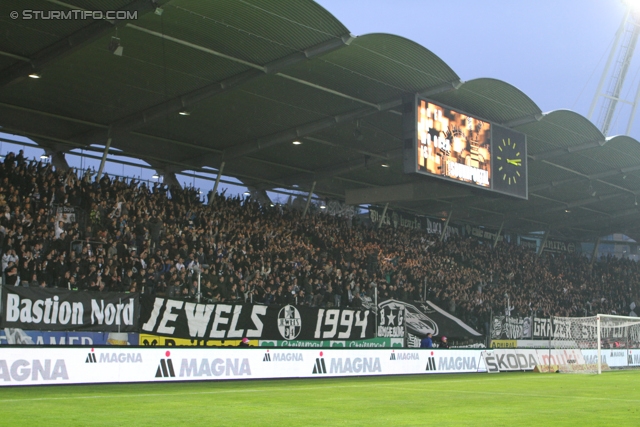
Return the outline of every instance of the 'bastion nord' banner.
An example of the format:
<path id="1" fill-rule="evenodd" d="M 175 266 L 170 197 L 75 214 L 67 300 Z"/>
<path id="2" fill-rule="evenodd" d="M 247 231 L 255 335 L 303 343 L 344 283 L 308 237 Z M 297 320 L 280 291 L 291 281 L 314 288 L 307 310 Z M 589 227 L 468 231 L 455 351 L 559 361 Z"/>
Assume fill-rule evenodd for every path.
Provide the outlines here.
<path id="1" fill-rule="evenodd" d="M 252 304 L 208 304 L 156 297 L 142 297 L 140 323 L 141 333 L 186 338 L 222 340 L 242 338 L 272 340 L 355 340 L 373 338 L 375 333 L 375 315 L 369 310 L 362 310 L 298 307 L 290 305 L 280 307 Z"/>
<path id="2" fill-rule="evenodd" d="M 28 330 L 61 331 L 135 332 L 138 330 L 138 320 L 140 311 L 139 298 L 138 294 L 118 293 L 81 292 L 59 289 L 50 289 L 3 286 L 1 327 Z"/>

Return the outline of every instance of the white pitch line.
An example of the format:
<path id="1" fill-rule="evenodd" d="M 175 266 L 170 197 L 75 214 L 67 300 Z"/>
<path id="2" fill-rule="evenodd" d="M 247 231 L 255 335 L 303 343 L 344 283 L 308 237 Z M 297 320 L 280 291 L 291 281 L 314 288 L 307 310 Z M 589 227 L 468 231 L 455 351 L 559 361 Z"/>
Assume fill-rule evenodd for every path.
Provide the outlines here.
<path id="1" fill-rule="evenodd" d="M 266 388 L 264 389 L 249 389 L 227 390 L 223 390 L 196 392 L 166 393 L 129 394 L 113 394 L 82 396 L 84 395 L 57 397 L 27 398 L 21 399 L 0 399 L 0 403 L 13 402 L 46 401 L 63 400 L 86 399 L 113 398 L 144 397 L 182 396 L 205 395 L 211 394 L 244 393 L 254 393 L 271 392 L 278 391 L 274 388 Z M 316 387 L 311 387 L 291 388 L 290 391 L 307 390 L 314 390 L 338 388 L 360 388 L 364 385 L 334 385 L 336 386 Z"/>
<path id="2" fill-rule="evenodd" d="M 439 390 L 428 390 L 440 393 L 444 392 L 455 393 L 480 394 L 491 395 L 503 395 L 525 397 L 535 397 L 559 399 L 565 398 L 569 398 L 591 400 L 617 401 L 622 402 L 631 402 L 636 403 L 640 402 L 640 399 L 623 399 L 600 397 L 581 396 L 569 395 L 570 396 L 565 395 L 561 396 L 544 394 L 545 395 L 535 394 L 504 392 L 487 392 L 479 391 L 457 390 L 449 390 L 445 389 L 443 390 L 437 389 Z M 403 387 L 403 390 L 426 391 L 423 389 L 409 388 Z M 388 386 L 381 385 L 380 388 L 392 388 Z"/>
<path id="3" fill-rule="evenodd" d="M 0 403 L 42 401 L 51 401 L 83 399 L 143 397 L 182 396 L 204 395 L 213 394 L 250 393 L 258 393 L 279 391 L 274 386 L 262 389 L 246 389 L 220 390 L 196 392 L 163 393 L 93 395 L 88 396 L 82 395 L 74 396 L 10 399 L 0 399 Z M 309 387 L 290 387 L 288 390 L 294 392 L 300 390 L 304 391 L 340 388 L 357 388 L 366 387 L 368 383 L 344 385 L 332 385 Z M 497 392 L 475 392 L 444 389 L 437 392 L 467 393 L 490 394 L 498 395 L 531 396 L 558 398 L 567 397 L 565 396 L 535 395 L 529 394 L 521 394 Z M 478 382 L 477 378 L 469 379 L 452 379 L 444 380 L 440 378 L 432 382 L 424 382 L 426 388 L 433 390 L 433 387 L 441 384 Z M 626 401 L 633 402 L 640 402 L 640 400 L 618 399 L 591 397 L 584 397 L 574 396 L 572 397 L 596 400 Z M 508 381 L 513 382 L 514 376 L 505 377 L 499 378 L 488 378 L 482 379 L 482 382 Z M 541 375 L 537 376 L 527 376 L 526 380 L 537 379 L 543 379 L 550 380 L 559 377 L 550 375 Z M 393 381 L 376 385 L 377 387 L 388 388 L 394 387 L 391 383 L 397 381 Z M 326 377 L 322 379 L 346 379 L 349 377 Z M 411 390 L 420 391 L 429 391 L 424 389 L 410 388 Z M 356 377 L 360 379 L 369 378 L 376 378 L 373 376 Z M 404 384 L 407 382 L 398 379 L 397 383 Z M 425 378 L 433 379 L 432 375 L 425 375 Z M 409 388 L 402 386 L 403 390 Z M 128 385 L 126 383 L 118 385 Z M 382 378 L 390 378 L 387 376 Z"/>

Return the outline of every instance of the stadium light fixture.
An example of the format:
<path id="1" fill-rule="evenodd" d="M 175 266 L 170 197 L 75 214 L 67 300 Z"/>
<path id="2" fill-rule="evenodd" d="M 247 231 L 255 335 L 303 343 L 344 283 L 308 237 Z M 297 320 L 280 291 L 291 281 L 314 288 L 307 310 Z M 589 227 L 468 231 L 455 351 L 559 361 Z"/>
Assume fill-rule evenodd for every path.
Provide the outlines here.
<path id="1" fill-rule="evenodd" d="M 44 154 L 43 153 L 40 157 L 41 160 L 46 160 L 50 157 L 48 155 Z"/>
<path id="2" fill-rule="evenodd" d="M 637 195 L 635 196 L 634 205 L 637 206 L 638 206 Z"/>
<path id="3" fill-rule="evenodd" d="M 629 9 L 633 12 L 640 12 L 640 1 L 636 0 L 625 0 L 623 1 Z"/>
<path id="4" fill-rule="evenodd" d="M 572 211 L 569 209 L 565 209 L 565 213 L 569 213 Z"/>
<path id="5" fill-rule="evenodd" d="M 123 47 L 120 42 L 119 38 L 115 36 L 113 36 L 110 41 L 108 46 L 108 50 L 117 56 L 122 56 L 123 54 Z"/>
<path id="6" fill-rule="evenodd" d="M 163 15 L 164 9 L 159 6 L 158 1 L 159 0 L 151 0 L 152 5 L 154 8 L 154 13 L 159 16 Z"/>
<path id="7" fill-rule="evenodd" d="M 292 144 L 295 145 L 301 145 L 302 143 L 301 141 L 295 140 L 297 141 L 293 141 Z"/>
<path id="8" fill-rule="evenodd" d="M 360 129 L 360 124 L 359 119 L 356 123 L 356 127 L 353 132 L 354 139 L 355 139 L 358 141 L 362 141 L 364 138 L 364 136 L 361 130 Z"/>
<path id="9" fill-rule="evenodd" d="M 248 191 L 245 191 L 243 194 L 246 196 L 250 196 L 252 194 Z"/>
<path id="10" fill-rule="evenodd" d="M 153 175 L 152 178 L 155 179 L 159 179 L 160 177 L 157 173 Z"/>
<path id="11" fill-rule="evenodd" d="M 29 74 L 28 77 L 34 79 L 40 79 L 42 77 L 40 73 L 36 72 L 33 72 Z"/>
<path id="12" fill-rule="evenodd" d="M 326 209 L 326 205 L 322 205 L 321 204 L 320 209 Z"/>
<path id="13" fill-rule="evenodd" d="M 385 168 L 389 168 L 391 166 L 387 163 L 383 163 L 382 165 L 381 163 L 381 167 Z"/>
<path id="14" fill-rule="evenodd" d="M 181 109 L 183 110 L 180 110 L 178 114 L 184 116 L 190 116 L 191 112 L 192 111 L 185 109 Z"/>

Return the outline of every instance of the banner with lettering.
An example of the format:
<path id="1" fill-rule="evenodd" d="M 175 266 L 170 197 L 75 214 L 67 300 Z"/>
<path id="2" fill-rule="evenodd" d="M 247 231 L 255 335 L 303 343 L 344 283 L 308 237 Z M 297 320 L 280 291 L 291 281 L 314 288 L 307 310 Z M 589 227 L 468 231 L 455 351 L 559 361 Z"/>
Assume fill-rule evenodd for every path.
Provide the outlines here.
<path id="1" fill-rule="evenodd" d="M 60 289 L 50 289 L 9 286 L 3 286 L 3 309 L 0 321 L 0 326 L 4 328 L 17 328 L 27 330 L 66 331 L 130 332 L 137 332 L 140 307 L 138 294 L 118 293 L 79 292 Z"/>
<path id="2" fill-rule="evenodd" d="M 382 220 L 383 225 L 391 226 L 394 228 L 406 228 L 410 229 L 423 230 L 430 234 L 434 234 L 441 235 L 446 221 L 443 219 L 439 219 L 424 217 L 388 209 L 385 214 Z M 369 210 L 369 218 L 374 223 L 380 223 L 382 216 L 383 210 L 372 207 Z M 445 237 L 454 236 L 458 236 L 462 234 L 461 227 L 453 224 L 448 224 Z"/>
<path id="3" fill-rule="evenodd" d="M 20 329 L 7 328 L 5 329 L 0 329 L 0 346 L 5 345 L 22 345 L 71 346 L 139 346 L 139 336 L 137 333 L 117 332 L 100 332 L 86 331 L 82 332 L 70 331 L 27 331 Z"/>
<path id="4" fill-rule="evenodd" d="M 569 242 L 551 239 L 547 239 L 544 245 L 544 252 L 563 253 L 572 253 L 579 252 L 580 245 L 573 242 Z M 520 236 L 520 245 L 533 250 L 538 250 L 539 240 Z"/>
<path id="5" fill-rule="evenodd" d="M 369 310 L 318 308 L 288 305 L 283 307 L 252 304 L 208 304 L 156 297 L 143 297 L 140 322 L 141 332 L 146 334 L 170 336 L 178 338 L 223 340 L 243 338 L 273 340 L 318 340 L 322 339 L 355 340 L 373 338 L 375 333 L 375 322 L 374 313 Z"/>
<path id="6" fill-rule="evenodd" d="M 436 338 L 433 342 L 437 342 L 439 337 L 447 336 L 451 343 L 452 339 L 457 341 L 482 339 L 482 335 L 461 320 L 429 301 L 424 302 L 416 301 L 403 301 L 391 299 L 378 304 L 379 311 L 378 316 L 377 337 L 406 337 L 406 347 L 419 347 L 422 339 L 430 332 Z"/>
<path id="7" fill-rule="evenodd" d="M 520 317 L 494 316 L 491 328 L 491 339 L 496 340 L 504 339 L 511 340 L 519 340 L 533 337 L 532 336 L 531 317 Z"/>

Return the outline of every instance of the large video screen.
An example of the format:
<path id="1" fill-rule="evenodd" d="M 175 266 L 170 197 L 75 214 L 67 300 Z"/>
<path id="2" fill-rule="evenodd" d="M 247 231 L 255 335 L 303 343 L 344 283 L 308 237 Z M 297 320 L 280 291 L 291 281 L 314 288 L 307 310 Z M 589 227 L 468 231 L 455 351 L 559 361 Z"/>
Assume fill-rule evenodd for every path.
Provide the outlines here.
<path id="1" fill-rule="evenodd" d="M 403 121 L 405 145 L 404 168 L 407 173 L 420 173 L 466 184 L 525 199 L 528 197 L 527 169 L 527 152 L 526 135 L 468 114 L 416 97 L 414 104 L 408 103 Z"/>
<path id="2" fill-rule="evenodd" d="M 491 124 L 487 122 L 440 106 L 424 100 L 418 100 L 417 148 L 418 172 L 424 172 L 447 177 L 452 179 L 485 187 L 490 188 L 491 168 Z"/>

